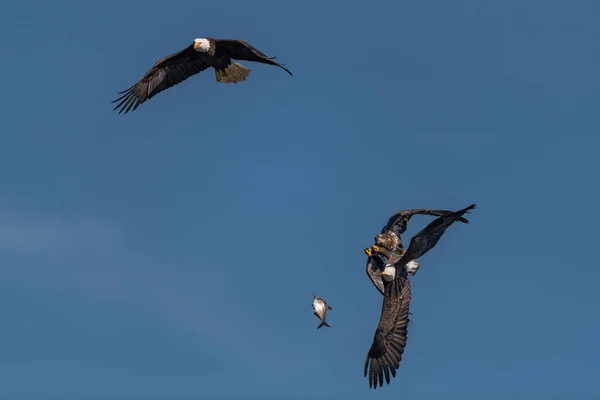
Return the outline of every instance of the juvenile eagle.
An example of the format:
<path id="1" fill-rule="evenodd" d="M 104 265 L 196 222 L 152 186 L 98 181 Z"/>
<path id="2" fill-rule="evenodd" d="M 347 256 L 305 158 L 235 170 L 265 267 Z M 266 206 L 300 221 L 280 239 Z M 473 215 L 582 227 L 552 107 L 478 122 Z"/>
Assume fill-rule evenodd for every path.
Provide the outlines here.
<path id="1" fill-rule="evenodd" d="M 454 212 L 447 210 L 411 209 L 400 211 L 391 216 L 379 234 L 374 237 L 376 248 L 381 247 L 399 255 L 404 254 L 404 248 L 400 235 L 406 231 L 408 222 L 413 215 L 417 215 L 448 216 Z M 368 256 L 366 268 L 367 274 L 377 289 L 383 294 L 384 288 L 382 280 L 380 276 L 374 274 L 374 270 L 383 270 L 384 263 L 381 256 L 378 252 L 373 253 L 373 247 L 364 249 Z M 419 266 L 415 259 L 409 261 L 407 268 L 409 275 L 414 275 Z M 460 217 L 458 221 L 468 223 L 466 218 Z"/>
<path id="2" fill-rule="evenodd" d="M 281 64 L 273 61 L 276 57 L 269 57 L 243 40 L 204 38 L 196 38 L 191 45 L 173 54 L 163 58 L 156 62 L 137 83 L 124 91 L 120 92 L 122 96 L 111 103 L 119 102 L 113 110 L 120 108 L 119 114 L 135 110 L 138 106 L 162 91 L 167 89 L 210 67 L 214 68 L 217 81 L 223 83 L 236 83 L 246 80 L 251 70 L 231 60 L 242 60 L 258 62 L 279 67 L 293 76 L 291 72 Z"/>
<path id="3" fill-rule="evenodd" d="M 364 371 L 364 377 L 368 376 L 369 386 L 375 389 L 379 386 L 383 386 L 384 378 L 388 385 L 390 381 L 390 375 L 395 378 L 407 341 L 407 329 L 409 322 L 409 310 L 411 298 L 411 286 L 406 267 L 409 262 L 422 256 L 434 247 L 449 226 L 462 218 L 463 214 L 475 208 L 475 204 L 464 209 L 437 218 L 411 239 L 408 249 L 403 255 L 394 254 L 387 249 L 376 246 L 374 250 L 383 254 L 388 258 L 384 268 L 376 274 L 383 278 L 383 292 L 384 296 L 380 320 L 374 336 L 374 340 L 365 360 Z"/>

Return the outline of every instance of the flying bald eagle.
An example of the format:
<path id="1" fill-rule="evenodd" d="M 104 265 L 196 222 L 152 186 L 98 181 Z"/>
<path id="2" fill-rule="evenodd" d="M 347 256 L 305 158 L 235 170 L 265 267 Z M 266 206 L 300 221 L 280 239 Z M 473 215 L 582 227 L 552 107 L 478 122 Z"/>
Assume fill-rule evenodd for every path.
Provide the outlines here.
<path id="1" fill-rule="evenodd" d="M 408 223 L 413 215 L 418 215 L 447 216 L 454 213 L 452 211 L 446 210 L 414 209 L 409 210 L 402 210 L 396 213 L 389 218 L 385 226 L 381 229 L 381 233 L 376 235 L 374 239 L 377 246 L 385 248 L 390 252 L 394 252 L 399 255 L 404 254 L 404 248 L 400 235 L 406 231 Z M 374 274 L 373 270 L 383 270 L 384 263 L 380 254 L 372 253 L 371 248 L 366 248 L 365 252 L 368 256 L 366 270 L 368 276 L 378 290 L 383 294 L 384 292 L 383 282 L 380 276 Z M 414 275 L 419 267 L 419 263 L 415 260 L 409 260 L 407 267 L 407 271 L 410 276 Z M 464 223 L 469 223 L 466 218 L 461 217 L 457 220 Z"/>
<path id="2" fill-rule="evenodd" d="M 246 80 L 251 70 L 231 60 L 243 60 L 278 66 L 293 76 L 291 72 L 281 64 L 273 61 L 276 57 L 269 57 L 243 40 L 204 38 L 196 38 L 193 44 L 156 62 L 137 83 L 124 91 L 120 92 L 122 96 L 111 103 L 119 102 L 113 110 L 120 108 L 119 114 L 135 110 L 138 106 L 159 93 L 210 67 L 214 68 L 217 81 L 223 83 L 236 83 Z"/>
<path id="3" fill-rule="evenodd" d="M 466 208 L 437 218 L 412 238 L 407 251 L 402 255 L 395 254 L 387 249 L 374 246 L 374 250 L 383 254 L 387 259 L 383 271 L 377 272 L 378 276 L 383 277 L 383 293 L 384 297 L 380 320 L 374 336 L 373 343 L 366 357 L 364 368 L 364 376 L 368 378 L 370 387 L 376 389 L 378 385 L 383 387 L 384 377 L 387 384 L 390 384 L 390 376 L 395 377 L 400 364 L 407 341 L 407 329 L 409 322 L 409 310 L 411 298 L 411 287 L 406 266 L 409 262 L 422 256 L 434 247 L 449 226 L 462 218 L 463 214 L 475 208 L 475 203 Z"/>

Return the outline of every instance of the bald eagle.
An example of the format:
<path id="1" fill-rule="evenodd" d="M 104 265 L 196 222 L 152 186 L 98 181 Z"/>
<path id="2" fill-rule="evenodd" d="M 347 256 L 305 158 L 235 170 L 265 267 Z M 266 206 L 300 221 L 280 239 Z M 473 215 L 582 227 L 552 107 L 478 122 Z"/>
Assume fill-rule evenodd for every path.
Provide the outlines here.
<path id="1" fill-rule="evenodd" d="M 404 248 L 400 235 L 406 231 L 408 223 L 413 215 L 447 216 L 453 213 L 452 211 L 444 210 L 416 209 L 410 209 L 408 210 L 402 210 L 396 213 L 389 218 L 385 226 L 381 229 L 381 233 L 375 236 L 374 240 L 377 246 L 385 248 L 390 252 L 394 252 L 399 255 L 404 253 Z M 372 254 L 371 248 L 366 248 L 365 252 L 368 256 L 366 270 L 368 276 L 378 290 L 383 294 L 384 292 L 383 282 L 380 276 L 374 274 L 373 270 L 383 270 L 383 261 L 379 253 Z M 414 275 L 419 266 L 417 260 L 409 260 L 407 267 L 409 275 Z M 466 218 L 461 217 L 457 220 L 464 223 L 469 223 Z"/>
<path id="2" fill-rule="evenodd" d="M 119 94 L 123 95 L 111 103 L 119 102 L 113 110 L 120 108 L 119 114 L 135 110 L 138 106 L 159 93 L 210 67 L 214 68 L 217 82 L 226 83 L 236 83 L 246 80 L 251 70 L 231 60 L 246 60 L 280 67 L 293 77 L 293 73 L 279 63 L 272 61 L 277 57 L 269 57 L 243 40 L 204 38 L 196 38 L 191 45 L 173 54 L 163 58 L 156 62 L 137 83 Z"/>
<path id="3" fill-rule="evenodd" d="M 374 336 L 374 340 L 365 360 L 364 369 L 364 376 L 368 378 L 370 387 L 376 389 L 378 385 L 383 387 L 384 377 L 387 384 L 390 384 L 390 376 L 395 377 L 400 364 L 407 341 L 407 329 L 409 322 L 409 310 L 411 298 L 411 286 L 406 267 L 409 262 L 422 256 L 434 247 L 449 226 L 458 220 L 471 209 L 475 208 L 475 203 L 468 207 L 459 211 L 442 216 L 433 221 L 421 231 L 413 237 L 407 250 L 403 255 L 395 254 L 386 249 L 375 246 L 374 250 L 383 254 L 387 259 L 383 271 L 377 272 L 378 276 L 383 277 L 382 287 L 384 296 L 380 320 Z"/>

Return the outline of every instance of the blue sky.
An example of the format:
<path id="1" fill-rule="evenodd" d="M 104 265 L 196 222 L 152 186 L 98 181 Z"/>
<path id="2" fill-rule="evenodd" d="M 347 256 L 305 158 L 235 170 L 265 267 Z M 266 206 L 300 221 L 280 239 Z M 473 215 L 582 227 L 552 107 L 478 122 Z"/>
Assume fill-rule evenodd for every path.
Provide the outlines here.
<path id="1" fill-rule="evenodd" d="M 331 399 L 353 400 L 379 396 L 424 399 L 544 399 L 597 398 L 599 305 L 596 245 L 600 194 L 598 183 L 600 52 L 598 48 L 600 4 L 595 1 L 447 1 L 407 2 L 300 1 L 158 2 L 47 2 L 26 0 L 4 4 L 0 20 L 3 83 L 0 126 L 0 358 L 0 397 L 8 399 Z M 413 280 L 413 324 L 398 377 L 382 390 L 371 391 L 361 370 L 377 324 L 382 300 L 364 273 L 364 249 L 393 212 L 409 208 L 459 209 L 476 202 L 470 225 L 453 225 L 435 248 L 421 260 L 421 268 Z M 188 45 L 198 36 L 244 38 L 294 71 L 294 79 L 279 69 L 245 62 L 254 72 L 243 85 L 218 85 L 210 71 L 162 93 L 125 117 L 112 111 L 111 100 L 139 79 L 156 60 Z M 315 329 L 319 322 L 311 313 L 312 292 L 325 298 L 334 307 L 327 318 L 333 329 Z M 432 219 L 414 217 L 404 241 Z"/>

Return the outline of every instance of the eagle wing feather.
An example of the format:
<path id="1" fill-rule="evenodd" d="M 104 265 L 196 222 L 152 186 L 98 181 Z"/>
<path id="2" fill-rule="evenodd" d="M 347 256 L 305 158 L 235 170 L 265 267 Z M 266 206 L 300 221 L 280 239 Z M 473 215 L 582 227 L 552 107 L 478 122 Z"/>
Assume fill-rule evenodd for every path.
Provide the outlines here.
<path id="1" fill-rule="evenodd" d="M 193 44 L 181 50 L 158 60 L 145 74 L 138 82 L 129 88 L 119 93 L 123 95 L 111 103 L 118 103 L 113 110 L 120 109 L 119 114 L 133 111 L 143 103 L 163 91 L 182 82 L 192 76 L 206 69 L 210 66 L 207 60 L 207 56 L 194 50 Z"/>
<path id="2" fill-rule="evenodd" d="M 279 63 L 272 61 L 277 57 L 269 57 L 244 40 L 222 39 L 215 39 L 217 48 L 220 48 L 227 51 L 232 59 L 258 62 L 279 67 L 286 71 L 289 75 L 293 76 L 292 72 Z"/>
<path id="3" fill-rule="evenodd" d="M 375 275 L 374 271 L 377 270 L 383 271 L 384 264 L 381 258 L 377 253 L 372 256 L 368 256 L 367 261 L 366 268 L 366 272 L 373 284 L 378 290 L 382 294 L 384 294 L 384 288 L 383 279 L 379 276 Z"/>
<path id="4" fill-rule="evenodd" d="M 412 260 L 418 259 L 434 247 L 435 247 L 441 237 L 445 232 L 447 228 L 455 222 L 465 220 L 462 216 L 470 210 L 476 208 L 476 204 L 472 204 L 464 209 L 441 216 L 436 219 L 429 224 L 418 233 L 412 237 L 408 248 L 400 261 L 405 265 Z"/>
<path id="5" fill-rule="evenodd" d="M 369 386 L 376 389 L 378 385 L 383 387 L 384 377 L 386 384 L 390 383 L 391 377 L 396 377 L 396 371 L 399 367 L 407 341 L 407 330 L 409 323 L 409 310 L 411 298 L 411 286 L 409 278 L 404 276 L 390 282 L 384 281 L 384 297 L 381 316 L 374 338 L 373 343 L 366 357 L 364 368 L 364 375 L 369 379 Z"/>
<path id="6" fill-rule="evenodd" d="M 454 212 L 447 210 L 440 210 L 418 209 L 412 209 L 408 210 L 403 210 L 391 216 L 386 224 L 382 229 L 381 234 L 388 230 L 392 231 L 398 236 L 399 236 L 406 231 L 408 223 L 412 216 L 417 214 L 422 215 L 442 216 L 446 216 L 451 214 Z M 460 217 L 459 221 L 464 223 L 468 223 L 468 219 Z"/>

